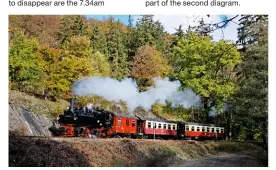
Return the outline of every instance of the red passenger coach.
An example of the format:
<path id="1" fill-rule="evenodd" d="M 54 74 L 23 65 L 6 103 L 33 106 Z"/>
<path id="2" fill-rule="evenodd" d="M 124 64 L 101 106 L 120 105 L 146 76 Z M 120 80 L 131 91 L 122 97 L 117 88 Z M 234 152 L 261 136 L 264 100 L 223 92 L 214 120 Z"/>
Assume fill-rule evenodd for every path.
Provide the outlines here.
<path id="1" fill-rule="evenodd" d="M 171 121 L 160 119 L 155 119 L 145 118 L 147 119 L 140 118 L 141 122 L 140 124 L 141 130 L 140 128 L 139 132 L 146 136 L 150 136 L 151 137 L 155 135 L 157 137 L 166 137 L 177 136 L 177 123 L 173 121 Z"/>
<path id="2" fill-rule="evenodd" d="M 182 128 L 185 128 L 184 135 L 185 138 L 196 139 L 220 139 L 224 138 L 224 128 L 222 127 L 218 127 L 213 124 L 209 124 L 193 123 L 191 123 L 187 122 L 183 124 L 186 126 Z"/>
<path id="3" fill-rule="evenodd" d="M 133 116 L 129 115 L 122 114 L 116 113 L 114 113 L 113 126 L 112 130 L 114 134 L 121 134 L 136 135 L 137 131 L 137 118 Z"/>

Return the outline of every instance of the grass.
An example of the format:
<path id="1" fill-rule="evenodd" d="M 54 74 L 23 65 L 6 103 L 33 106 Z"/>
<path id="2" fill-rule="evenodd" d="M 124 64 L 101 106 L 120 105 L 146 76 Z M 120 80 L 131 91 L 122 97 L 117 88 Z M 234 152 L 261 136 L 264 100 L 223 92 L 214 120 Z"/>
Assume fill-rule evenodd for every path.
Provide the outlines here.
<path id="1" fill-rule="evenodd" d="M 60 114 L 62 114 L 65 109 L 69 106 L 69 102 L 65 100 L 62 100 L 60 99 L 55 102 L 49 100 L 45 100 L 37 98 L 34 96 L 28 95 L 28 94 L 13 90 L 10 90 L 9 93 L 9 104 L 11 104 L 14 106 L 18 107 L 22 106 L 26 109 L 27 109 L 36 114 L 41 114 L 46 116 L 50 118 L 53 118 Z"/>
<path id="2" fill-rule="evenodd" d="M 174 166 L 185 161 L 203 158 L 212 155 L 224 153 L 231 153 L 260 150 L 260 148 L 254 144 L 231 142 L 203 142 L 168 140 L 154 140 L 132 139 L 102 139 L 80 140 L 82 139 L 73 140 L 65 139 L 56 141 L 48 139 L 44 140 L 21 138 L 10 136 L 9 145 L 9 162 L 10 166 L 86 166 L 107 167 L 111 166 L 115 167 L 130 166 L 142 167 L 167 166 Z"/>

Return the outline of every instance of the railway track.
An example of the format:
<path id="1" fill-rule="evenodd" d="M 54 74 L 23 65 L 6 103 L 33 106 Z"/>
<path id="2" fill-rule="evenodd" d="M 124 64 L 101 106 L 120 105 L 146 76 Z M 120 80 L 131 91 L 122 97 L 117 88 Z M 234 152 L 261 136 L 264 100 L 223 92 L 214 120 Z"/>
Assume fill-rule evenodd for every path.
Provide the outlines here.
<path id="1" fill-rule="evenodd" d="M 45 136 L 12 136 L 18 138 L 32 139 L 36 140 L 35 139 L 39 140 L 37 139 L 49 140 L 64 141 L 90 141 L 97 140 L 101 140 L 103 139 L 95 138 L 89 138 L 73 137 L 61 137 Z"/>
<path id="2" fill-rule="evenodd" d="M 155 139 L 141 139 L 123 138 L 92 138 L 74 137 L 64 137 L 46 136 L 12 136 L 18 138 L 22 138 L 36 140 L 42 139 L 43 140 L 61 141 L 76 142 L 93 142 L 98 141 L 96 142 L 105 141 L 124 140 L 144 141 L 153 142 L 158 142 L 156 143 L 162 142 L 166 142 L 175 141 L 187 143 L 195 143 L 214 142 L 218 142 L 215 140 L 207 140 L 203 141 L 195 140 L 173 140 Z M 261 142 L 251 141 L 234 141 L 232 142 L 241 143 L 250 143 L 258 145 L 259 145 L 263 144 Z"/>
<path id="3" fill-rule="evenodd" d="M 177 141 L 179 142 L 192 143 L 207 142 L 205 141 L 187 140 L 173 140 L 155 139 L 141 139 L 123 138 L 91 138 L 73 137 L 64 137 L 46 136 L 11 136 L 17 138 L 21 138 L 35 140 L 40 140 L 38 139 L 47 140 L 61 141 L 76 142 L 93 142 L 97 141 L 97 142 L 102 141 L 106 141 L 123 140 L 127 140 L 140 141 L 157 142 L 155 143 L 164 142 Z M 211 140 L 208 141 L 211 142 Z M 214 142 L 213 140 L 212 142 Z"/>

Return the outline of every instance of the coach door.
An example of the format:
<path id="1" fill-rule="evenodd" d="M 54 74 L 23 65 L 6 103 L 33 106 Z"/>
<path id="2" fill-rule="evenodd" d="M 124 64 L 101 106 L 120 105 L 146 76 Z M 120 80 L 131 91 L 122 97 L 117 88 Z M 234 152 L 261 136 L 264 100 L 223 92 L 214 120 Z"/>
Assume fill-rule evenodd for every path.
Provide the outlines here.
<path id="1" fill-rule="evenodd" d="M 177 134 L 179 138 L 180 138 L 184 137 L 185 131 L 185 124 L 178 123 L 177 126 Z"/>

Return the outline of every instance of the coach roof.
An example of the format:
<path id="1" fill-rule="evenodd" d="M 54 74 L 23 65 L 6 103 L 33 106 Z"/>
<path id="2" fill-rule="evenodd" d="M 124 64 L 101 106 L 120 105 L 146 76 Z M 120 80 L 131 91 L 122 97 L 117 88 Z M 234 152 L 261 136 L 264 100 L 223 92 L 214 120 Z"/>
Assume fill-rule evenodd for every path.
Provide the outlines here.
<path id="1" fill-rule="evenodd" d="M 137 119 L 135 116 L 127 114 L 123 114 L 115 112 L 112 113 L 115 115 L 121 117 L 125 117 L 130 118 Z"/>
<path id="2" fill-rule="evenodd" d="M 145 117 L 140 117 L 136 116 L 141 120 L 145 120 L 152 121 L 161 122 L 172 123 L 176 123 L 178 122 L 164 119 L 153 118 Z"/>
<path id="3" fill-rule="evenodd" d="M 179 122 L 179 123 L 187 125 L 193 125 L 204 126 L 217 127 L 219 127 L 214 124 L 198 123 L 192 122 Z"/>

